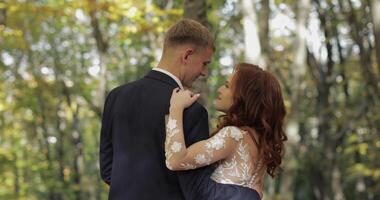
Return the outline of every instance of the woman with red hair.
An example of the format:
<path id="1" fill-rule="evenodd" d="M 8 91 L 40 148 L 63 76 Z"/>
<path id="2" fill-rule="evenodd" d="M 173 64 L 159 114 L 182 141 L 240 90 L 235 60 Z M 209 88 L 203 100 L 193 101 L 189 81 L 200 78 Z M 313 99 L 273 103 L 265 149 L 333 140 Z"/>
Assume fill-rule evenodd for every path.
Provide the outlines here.
<path id="1" fill-rule="evenodd" d="M 231 184 L 249 188 L 257 192 L 262 199 L 263 193 L 263 183 L 266 172 L 273 178 L 279 170 L 284 150 L 284 143 L 287 139 L 283 129 L 286 112 L 280 85 L 277 79 L 270 73 L 253 64 L 241 63 L 236 66 L 233 74 L 229 76 L 225 84 L 218 89 L 219 96 L 215 101 L 216 109 L 224 113 L 219 119 L 217 129 L 209 139 L 198 142 L 188 147 L 185 145 L 183 129 L 183 110 L 188 107 L 198 99 L 199 95 L 187 90 L 174 89 L 170 102 L 170 111 L 166 129 L 165 152 L 167 168 L 171 170 L 189 170 L 216 163 L 216 168 L 211 177 L 212 181 L 223 184 Z"/>

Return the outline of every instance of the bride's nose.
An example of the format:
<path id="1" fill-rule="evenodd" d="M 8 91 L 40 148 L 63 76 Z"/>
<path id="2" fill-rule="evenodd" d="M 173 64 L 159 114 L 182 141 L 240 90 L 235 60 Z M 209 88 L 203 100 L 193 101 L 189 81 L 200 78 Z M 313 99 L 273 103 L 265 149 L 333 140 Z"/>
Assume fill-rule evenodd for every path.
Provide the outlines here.
<path id="1" fill-rule="evenodd" d="M 220 96 L 221 94 L 221 88 L 220 86 L 217 90 L 217 95 Z"/>

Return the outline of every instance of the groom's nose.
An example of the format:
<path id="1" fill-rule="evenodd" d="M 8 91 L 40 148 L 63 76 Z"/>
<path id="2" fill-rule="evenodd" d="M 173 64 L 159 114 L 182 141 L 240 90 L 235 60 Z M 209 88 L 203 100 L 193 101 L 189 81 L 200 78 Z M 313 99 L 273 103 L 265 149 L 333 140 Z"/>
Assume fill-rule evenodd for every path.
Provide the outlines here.
<path id="1" fill-rule="evenodd" d="M 206 68 L 201 71 L 201 76 L 207 77 L 208 75 L 208 68 Z"/>

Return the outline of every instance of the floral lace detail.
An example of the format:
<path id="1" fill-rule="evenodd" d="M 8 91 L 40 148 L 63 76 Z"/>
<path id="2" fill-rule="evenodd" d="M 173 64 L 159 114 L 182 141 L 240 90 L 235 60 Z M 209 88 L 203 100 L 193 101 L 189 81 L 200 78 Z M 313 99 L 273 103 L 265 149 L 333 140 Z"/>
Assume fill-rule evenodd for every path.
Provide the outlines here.
<path id="1" fill-rule="evenodd" d="M 181 166 L 186 169 L 195 169 L 198 168 L 194 165 L 192 165 L 188 163 L 181 163 Z"/>
<path id="2" fill-rule="evenodd" d="M 220 161 L 217 167 L 211 176 L 211 178 L 217 182 L 227 184 L 234 184 L 243 186 L 253 188 L 257 181 L 258 173 L 261 168 L 261 162 L 253 162 L 252 157 L 249 152 L 248 145 L 243 139 L 242 141 L 243 135 L 246 132 L 241 130 L 236 127 L 230 127 L 231 131 L 230 136 L 234 138 L 235 140 L 239 142 L 235 152 L 230 157 Z"/>
<path id="3" fill-rule="evenodd" d="M 207 143 L 206 144 L 206 148 L 211 149 L 219 150 L 224 147 L 225 140 L 224 139 L 219 137 L 214 137 L 216 138 L 212 138 L 212 140 L 211 140 Z"/>
<path id="4" fill-rule="evenodd" d="M 175 141 L 171 146 L 171 148 L 170 148 L 173 153 L 179 152 L 180 151 L 182 147 L 181 143 Z"/>
<path id="5" fill-rule="evenodd" d="M 211 157 L 204 155 L 206 154 L 197 154 L 195 158 L 195 162 L 198 164 L 204 164 L 206 165 L 210 164 L 211 159 L 209 158 Z"/>
<path id="6" fill-rule="evenodd" d="M 180 132 L 177 126 L 177 120 L 173 119 L 169 117 L 166 127 L 166 130 L 167 138 L 165 142 L 165 146 L 170 146 L 169 150 L 165 151 L 166 162 L 166 166 L 167 164 L 168 168 L 171 168 L 170 162 L 168 162 L 168 158 L 169 160 L 173 155 L 173 153 L 179 152 L 182 148 L 182 144 L 176 141 L 175 141 L 172 143 L 170 139 Z"/>
<path id="7" fill-rule="evenodd" d="M 220 183 L 240 185 L 246 187 L 255 188 L 258 181 L 256 181 L 262 177 L 262 163 L 253 161 L 253 158 L 249 150 L 249 144 L 246 142 L 252 138 L 244 138 L 247 132 L 242 130 L 237 127 L 231 126 L 225 127 L 218 132 L 213 136 L 207 140 L 198 142 L 186 148 L 183 136 L 182 125 L 178 126 L 176 119 L 169 117 L 166 127 L 165 154 L 167 167 L 172 170 L 185 170 L 198 168 L 219 161 L 217 167 L 211 176 L 213 180 Z"/>

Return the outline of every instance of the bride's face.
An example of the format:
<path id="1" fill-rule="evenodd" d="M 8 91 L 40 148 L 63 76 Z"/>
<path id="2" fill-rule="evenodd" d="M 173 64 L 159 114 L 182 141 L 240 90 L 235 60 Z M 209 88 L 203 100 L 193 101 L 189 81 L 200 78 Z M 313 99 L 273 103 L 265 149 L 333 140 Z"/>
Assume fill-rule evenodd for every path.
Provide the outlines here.
<path id="1" fill-rule="evenodd" d="M 233 102 L 232 79 L 233 75 L 230 75 L 227 79 L 224 85 L 223 85 L 217 90 L 218 94 L 216 99 L 215 100 L 215 104 L 216 110 L 226 113 L 233 104 Z"/>

